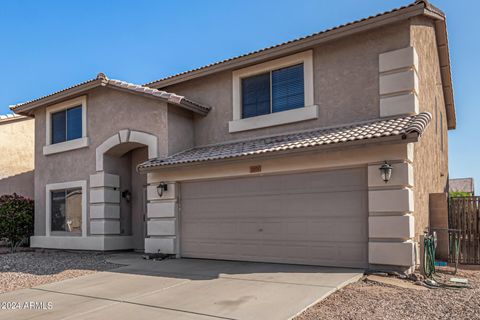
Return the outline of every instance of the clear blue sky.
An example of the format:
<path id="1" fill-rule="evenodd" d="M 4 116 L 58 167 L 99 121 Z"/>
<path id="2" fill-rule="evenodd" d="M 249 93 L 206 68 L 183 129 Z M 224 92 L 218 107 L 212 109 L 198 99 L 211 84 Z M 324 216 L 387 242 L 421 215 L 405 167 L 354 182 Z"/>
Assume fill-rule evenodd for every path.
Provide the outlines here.
<path id="1" fill-rule="evenodd" d="M 110 77 L 136 83 L 143 83 L 169 75 L 318 31 L 410 3 L 406 0 L 338 0 L 334 1 L 322 0 L 303 1 L 299 0 L 271 0 L 163 1 L 121 0 L 99 1 L 83 0 L 71 1 L 3 1 L 0 8 L 0 114 L 9 113 L 8 105 L 25 101 L 91 78 L 101 71 Z M 480 63 L 478 57 L 480 50 L 480 28 L 478 24 L 479 0 L 440 0 L 431 2 L 446 12 L 450 45 L 458 128 L 449 134 L 450 177 L 474 176 L 480 188 L 480 167 L 476 158 L 480 156 L 478 144 L 480 140 L 480 109 L 475 97 L 479 92 Z"/>

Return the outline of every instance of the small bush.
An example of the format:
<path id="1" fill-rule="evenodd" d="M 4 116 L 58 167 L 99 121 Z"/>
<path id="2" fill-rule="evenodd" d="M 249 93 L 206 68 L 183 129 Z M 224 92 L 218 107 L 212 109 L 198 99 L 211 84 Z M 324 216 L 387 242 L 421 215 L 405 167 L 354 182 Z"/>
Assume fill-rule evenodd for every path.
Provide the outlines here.
<path id="1" fill-rule="evenodd" d="M 34 204 L 33 200 L 20 196 L 14 193 L 13 195 L 6 195 L 0 196 L 0 238 L 6 240 L 11 249 L 11 252 L 15 252 L 18 246 L 24 243 L 28 242 L 29 236 L 33 235 L 34 217 Z"/>
<path id="2" fill-rule="evenodd" d="M 457 191 L 450 191 L 449 193 L 449 197 L 453 198 L 454 197 L 468 197 L 472 196 L 471 194 L 467 192 Z"/>

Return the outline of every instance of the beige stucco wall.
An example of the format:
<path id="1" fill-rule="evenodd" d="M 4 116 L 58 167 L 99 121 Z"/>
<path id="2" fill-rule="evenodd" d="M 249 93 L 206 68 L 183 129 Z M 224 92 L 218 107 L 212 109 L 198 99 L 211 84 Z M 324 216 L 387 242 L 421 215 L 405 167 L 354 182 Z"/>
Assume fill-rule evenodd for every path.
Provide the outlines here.
<path id="1" fill-rule="evenodd" d="M 193 121 L 193 116 L 192 112 L 183 109 L 176 106 L 168 105 L 168 151 L 169 155 L 171 155 L 190 148 L 194 146 L 195 136 L 194 138 Z"/>
<path id="2" fill-rule="evenodd" d="M 8 177 L 33 170 L 34 166 L 34 119 L 23 117 L 18 117 L 20 118 L 9 120 L 0 120 L 0 146 L 1 150 L 0 165 L 0 179 Z"/>
<path id="3" fill-rule="evenodd" d="M 168 154 L 167 114 L 168 110 L 166 103 L 156 100 L 110 89 L 99 88 L 90 92 L 87 97 L 87 134 L 90 140 L 90 147 L 44 156 L 42 150 L 46 138 L 45 119 L 46 115 L 45 108 L 40 109 L 35 112 L 35 133 L 37 138 L 35 145 L 35 165 L 37 169 L 35 175 L 35 235 L 45 235 L 45 184 L 82 180 L 89 180 L 90 175 L 96 173 L 96 158 L 95 151 L 97 147 L 114 134 L 123 129 L 128 129 L 151 133 L 158 137 L 158 152 L 160 157 Z M 106 172 L 113 170 L 111 165 L 109 169 L 105 168 Z M 130 173 L 131 166 L 125 169 Z M 131 159 L 125 162 L 131 165 Z M 185 124 L 180 127 L 186 130 Z M 89 202 L 87 191 L 87 204 Z M 137 184 L 143 184 L 140 180 Z M 131 229 L 126 225 L 126 229 Z"/>
<path id="4" fill-rule="evenodd" d="M 319 105 L 319 115 L 318 119 L 293 124 L 236 133 L 228 133 L 228 121 L 233 120 L 232 107 L 232 71 L 227 71 L 163 88 L 168 91 L 183 95 L 212 107 L 206 118 L 195 116 L 195 145 L 203 145 L 278 133 L 343 124 L 370 119 L 379 118 L 378 59 L 380 53 L 409 46 L 409 25 L 407 20 L 398 24 L 393 25 L 326 43 L 313 49 L 314 75 L 314 103 Z"/>
<path id="5" fill-rule="evenodd" d="M 136 171 L 136 166 L 148 159 L 148 151 L 147 147 L 143 147 L 131 151 L 131 191 L 132 195 L 131 206 L 131 225 L 133 240 L 134 241 L 133 245 L 135 250 L 143 250 L 144 246 L 145 223 L 144 219 L 146 195 L 145 191 L 147 182 L 147 176 Z"/>
<path id="6" fill-rule="evenodd" d="M 415 233 L 417 241 L 429 223 L 429 194 L 447 191 L 448 171 L 448 137 L 446 116 L 439 65 L 439 60 L 437 51 L 434 26 L 433 21 L 425 17 L 417 17 L 411 20 L 411 45 L 416 49 L 419 59 L 419 103 L 420 111 L 429 111 L 433 116 L 432 121 L 418 143 L 415 144 L 414 161 L 414 178 L 415 184 L 414 188 L 415 206 Z M 440 128 L 440 113 L 443 113 L 443 126 Z M 442 134 L 444 138 L 443 152 L 440 147 Z"/>
<path id="7" fill-rule="evenodd" d="M 34 149 L 34 118 L 18 117 L 5 120 L 0 120 L 0 148 L 1 152 L 0 161 L 0 195 L 16 193 L 28 197 L 33 198 L 33 189 Z"/>

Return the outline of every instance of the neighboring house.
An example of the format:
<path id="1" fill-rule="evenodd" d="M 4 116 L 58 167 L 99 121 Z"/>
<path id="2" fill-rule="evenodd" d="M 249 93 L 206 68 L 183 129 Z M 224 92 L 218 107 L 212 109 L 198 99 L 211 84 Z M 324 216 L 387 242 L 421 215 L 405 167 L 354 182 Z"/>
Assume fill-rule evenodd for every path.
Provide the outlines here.
<path id="1" fill-rule="evenodd" d="M 456 179 L 449 179 L 449 191 L 452 192 L 462 192 L 470 194 L 471 196 L 475 195 L 474 184 L 474 179 L 472 178 L 458 178 Z"/>
<path id="2" fill-rule="evenodd" d="M 30 239 L 33 247 L 100 250 L 135 249 L 152 253 L 161 252 L 182 257 L 261 261 L 411 271 L 419 257 L 419 238 L 429 224 L 429 193 L 446 192 L 448 171 L 447 130 L 456 127 L 445 18 L 442 12 L 423 0 L 410 5 L 281 44 L 142 85 L 109 79 L 103 73 L 91 80 L 14 107 L 14 112 L 35 117 L 35 235 Z M 385 161 L 393 167 L 390 181 L 383 182 L 379 169 Z M 71 195 L 81 195 L 81 201 L 69 201 Z"/>
<path id="3" fill-rule="evenodd" d="M 34 119 L 16 114 L 10 114 L 8 115 L 0 115 L 0 144 L 1 148 L 0 165 L 0 195 L 16 193 L 26 197 L 33 198 L 34 194 L 34 175 L 33 171 L 34 167 Z"/>

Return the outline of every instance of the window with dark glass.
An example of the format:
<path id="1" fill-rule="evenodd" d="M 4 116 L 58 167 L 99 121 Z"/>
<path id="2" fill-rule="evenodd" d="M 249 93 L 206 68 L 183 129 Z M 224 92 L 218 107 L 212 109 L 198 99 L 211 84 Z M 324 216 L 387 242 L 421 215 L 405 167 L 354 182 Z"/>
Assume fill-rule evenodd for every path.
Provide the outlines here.
<path id="1" fill-rule="evenodd" d="M 81 233 L 82 221 L 82 188 L 74 188 L 70 189 L 51 191 L 51 231 L 56 231 L 74 233 Z"/>
<path id="2" fill-rule="evenodd" d="M 304 75 L 303 64 L 296 65 L 275 70 L 265 73 L 245 78 L 242 79 L 242 90 L 241 94 L 242 100 L 242 118 L 246 118 L 278 112 L 304 107 Z"/>
<path id="3" fill-rule="evenodd" d="M 52 144 L 63 142 L 80 138 L 82 137 L 82 106 L 77 106 L 53 113 L 51 115 L 52 130 L 51 141 Z"/>

